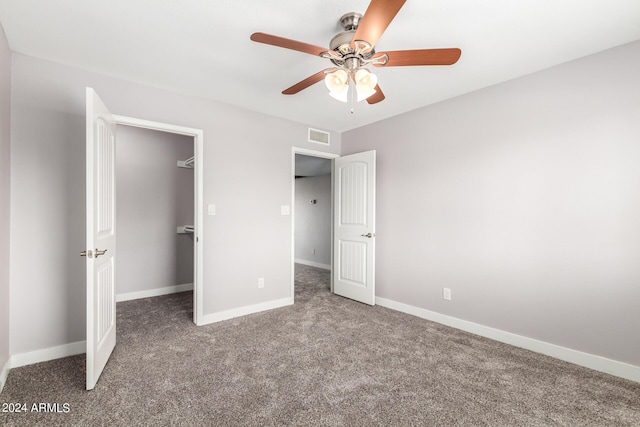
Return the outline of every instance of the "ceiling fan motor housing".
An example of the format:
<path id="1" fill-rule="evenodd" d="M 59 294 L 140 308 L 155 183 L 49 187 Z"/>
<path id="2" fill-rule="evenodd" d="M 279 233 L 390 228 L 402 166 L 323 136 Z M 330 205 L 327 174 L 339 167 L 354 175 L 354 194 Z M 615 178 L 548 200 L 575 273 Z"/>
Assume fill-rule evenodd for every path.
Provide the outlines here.
<path id="1" fill-rule="evenodd" d="M 345 30 L 332 38 L 329 45 L 330 49 L 339 53 L 343 60 L 343 64 L 347 62 L 350 63 L 349 68 L 356 68 L 363 65 L 363 60 L 367 60 L 371 58 L 375 52 L 373 48 L 366 49 L 358 48 L 363 44 L 361 43 L 355 48 L 351 45 L 355 34 L 361 19 L 362 15 L 356 12 L 351 12 L 344 15 L 340 19 L 340 24 Z M 338 61 L 331 59 L 334 64 L 339 66 L 342 65 Z M 351 58 L 357 59 L 357 61 L 352 60 L 346 61 Z"/>

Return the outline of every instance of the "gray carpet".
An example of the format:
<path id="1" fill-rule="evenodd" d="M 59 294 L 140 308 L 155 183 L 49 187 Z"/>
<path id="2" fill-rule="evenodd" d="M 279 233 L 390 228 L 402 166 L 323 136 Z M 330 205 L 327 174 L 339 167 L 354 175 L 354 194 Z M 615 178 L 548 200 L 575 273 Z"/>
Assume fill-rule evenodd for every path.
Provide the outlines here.
<path id="1" fill-rule="evenodd" d="M 118 345 L 94 391 L 84 391 L 84 355 L 12 369 L 0 399 L 0 403 L 19 402 L 68 404 L 69 413 L 0 413 L 0 425 L 112 425 L 319 426 L 447 426 L 451 425 L 534 426 L 560 425 L 583 426 L 640 425 L 640 384 L 613 377 L 384 308 L 371 307 L 329 294 L 327 271 L 297 265 L 296 270 L 296 305 L 201 327 L 192 324 L 191 292 L 118 303 Z"/>

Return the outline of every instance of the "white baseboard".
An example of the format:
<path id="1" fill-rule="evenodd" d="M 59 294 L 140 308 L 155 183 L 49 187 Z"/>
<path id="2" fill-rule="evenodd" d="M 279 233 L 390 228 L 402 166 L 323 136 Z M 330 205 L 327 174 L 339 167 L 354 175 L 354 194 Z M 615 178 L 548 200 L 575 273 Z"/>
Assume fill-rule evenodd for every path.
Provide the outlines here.
<path id="1" fill-rule="evenodd" d="M 14 368 L 47 361 L 76 355 L 86 353 L 86 341 L 80 341 L 78 342 L 71 343 L 25 353 L 11 355 L 10 363 L 11 368 Z"/>
<path id="2" fill-rule="evenodd" d="M 166 287 L 134 292 L 119 294 L 116 295 L 116 302 L 128 301 L 137 299 L 153 297 L 175 293 L 186 291 L 193 291 L 193 283 L 179 285 Z"/>
<path id="3" fill-rule="evenodd" d="M 2 391 L 6 382 L 11 366 L 11 357 L 9 357 L 3 367 L 1 368 L 0 373 L 0 393 L 2 393 Z"/>
<path id="4" fill-rule="evenodd" d="M 10 368 L 14 368 L 80 354 L 86 353 L 86 340 L 35 351 L 12 355 L 0 372 L 0 393 L 5 382 Z M 203 322 L 199 326 L 226 320 L 233 318 L 291 305 L 294 303 L 293 298 L 283 298 L 285 299 L 276 300 L 211 314 L 203 316 Z M 186 289 L 180 287 L 190 285 L 180 285 L 172 288 L 181 288 L 181 289 L 174 292 L 179 292 Z M 157 296 L 156 294 L 139 297 Z M 169 288 L 161 288 L 165 290 Z"/>
<path id="5" fill-rule="evenodd" d="M 331 270 L 331 265 L 327 264 L 317 263 L 317 262 L 299 259 L 295 259 L 294 262 L 300 264 L 306 265 L 323 269 L 327 270 Z"/>
<path id="6" fill-rule="evenodd" d="M 270 301 L 263 303 L 238 308 L 210 314 L 203 315 L 202 323 L 197 326 L 214 323 L 238 317 L 247 315 L 291 305 L 294 303 L 294 299 L 289 297 L 278 300 Z"/>
<path id="7" fill-rule="evenodd" d="M 549 356 L 578 365 L 640 383 L 640 367 L 564 347 L 511 333 L 439 313 L 390 300 L 384 298 L 376 297 L 376 304 L 422 318 L 501 342 Z"/>

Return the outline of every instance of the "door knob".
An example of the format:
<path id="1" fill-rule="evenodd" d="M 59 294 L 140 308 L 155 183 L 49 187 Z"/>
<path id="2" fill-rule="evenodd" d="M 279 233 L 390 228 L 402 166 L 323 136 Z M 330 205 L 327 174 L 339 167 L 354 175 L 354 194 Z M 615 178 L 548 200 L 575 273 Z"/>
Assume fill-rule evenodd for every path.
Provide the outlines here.
<path id="1" fill-rule="evenodd" d="M 370 233 L 364 234 L 360 235 L 363 237 L 372 238 L 373 236 L 373 234 L 369 232 Z"/>
<path id="2" fill-rule="evenodd" d="M 103 250 L 100 250 L 96 248 L 95 251 L 95 256 L 96 258 L 101 255 L 104 255 L 106 253 L 107 249 Z"/>

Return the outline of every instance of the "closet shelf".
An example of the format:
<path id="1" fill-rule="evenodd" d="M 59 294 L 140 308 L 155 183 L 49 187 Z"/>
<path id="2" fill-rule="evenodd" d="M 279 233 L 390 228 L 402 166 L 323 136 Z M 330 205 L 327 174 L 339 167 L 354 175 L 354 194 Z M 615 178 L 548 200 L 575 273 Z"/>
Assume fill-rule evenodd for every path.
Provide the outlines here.
<path id="1" fill-rule="evenodd" d="M 177 161 L 177 166 L 183 168 L 188 168 L 193 169 L 194 167 L 194 156 L 191 157 L 183 161 Z"/>
<path id="2" fill-rule="evenodd" d="M 177 233 L 180 234 L 194 233 L 194 226 L 192 225 L 185 225 L 181 226 L 178 226 L 177 229 Z"/>

